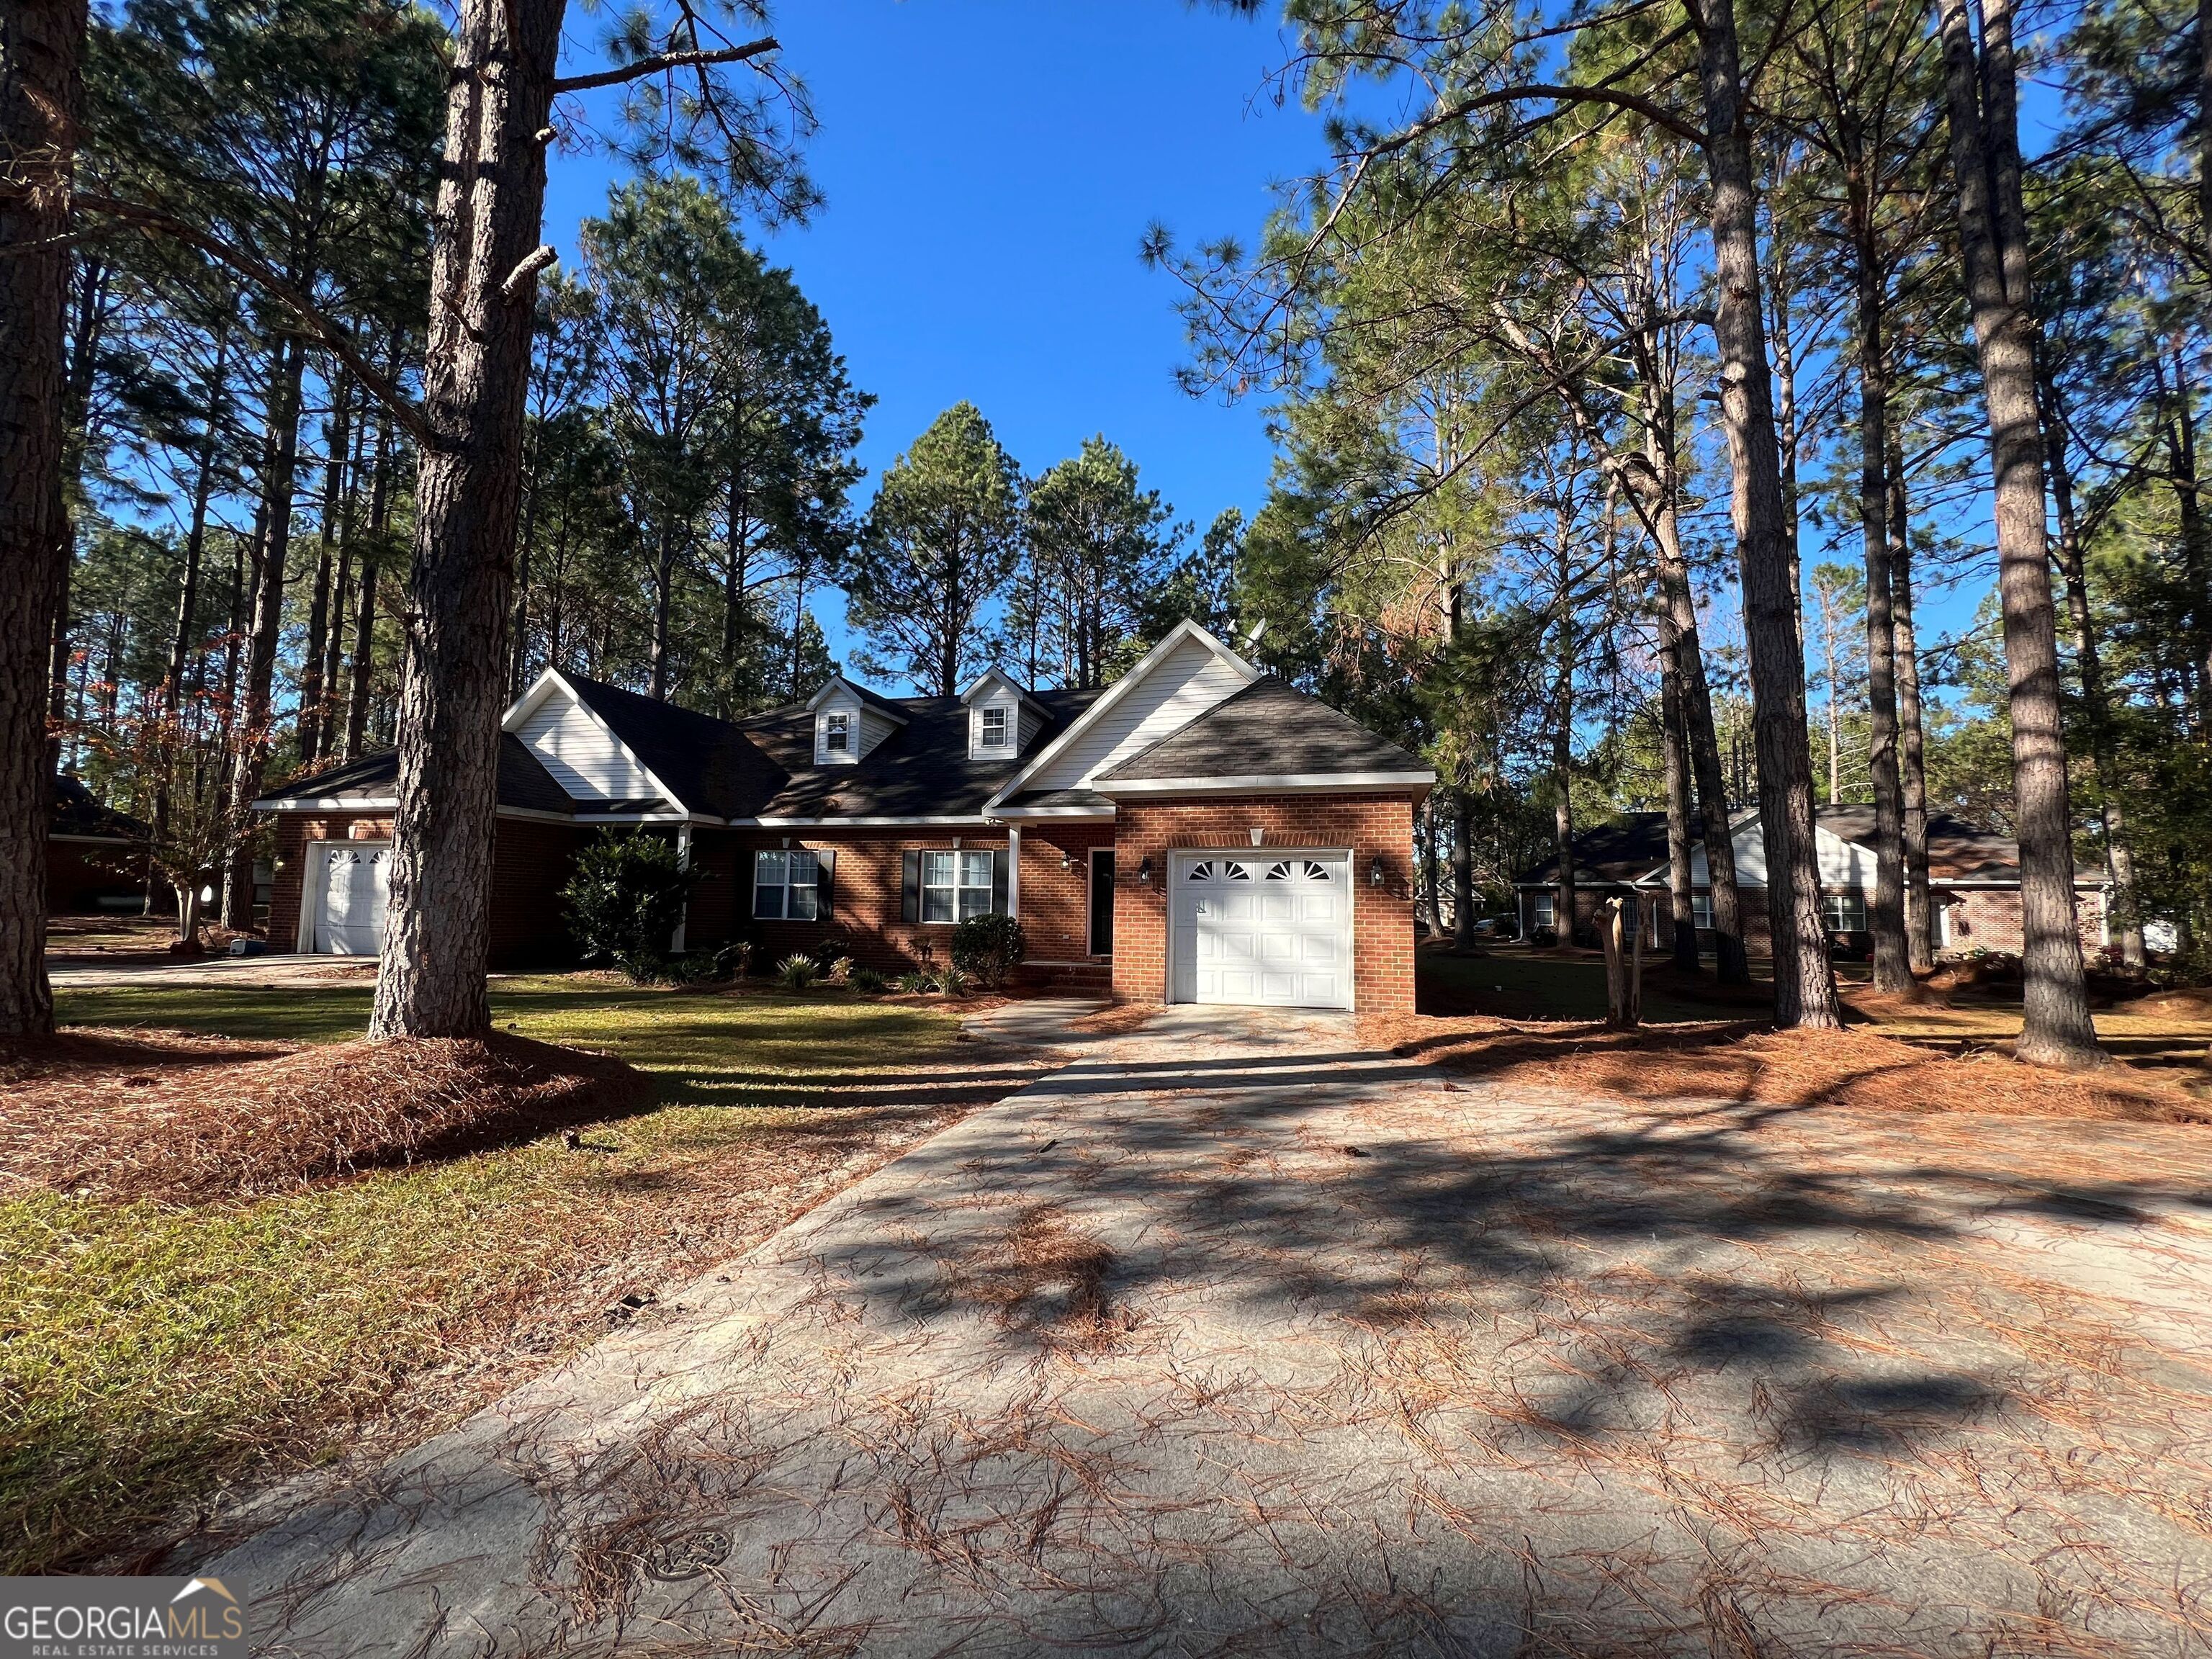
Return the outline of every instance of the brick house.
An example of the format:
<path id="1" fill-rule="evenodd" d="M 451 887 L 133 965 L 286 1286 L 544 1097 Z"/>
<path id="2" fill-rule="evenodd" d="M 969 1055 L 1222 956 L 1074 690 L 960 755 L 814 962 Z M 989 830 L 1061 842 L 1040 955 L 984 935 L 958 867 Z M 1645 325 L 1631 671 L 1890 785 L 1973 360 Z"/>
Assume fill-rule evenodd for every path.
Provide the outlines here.
<path id="1" fill-rule="evenodd" d="M 1957 957 L 1976 951 L 2018 955 L 2022 945 L 2018 844 L 1942 812 L 1930 812 L 1928 822 L 1930 889 L 1936 908 L 1937 955 Z M 1668 884 L 1666 814 L 1630 812 L 1576 833 L 1575 935 L 1589 943 L 1597 906 L 1609 897 L 1632 891 L 1641 899 L 1647 948 L 1672 950 L 1674 934 Z M 1874 810 L 1869 805 L 1816 807 L 1818 857 L 1829 930 L 1846 952 L 1863 955 L 1872 948 L 1867 919 L 1875 885 Z M 1747 951 L 1771 955 L 1764 849 L 1755 809 L 1737 815 L 1731 830 Z M 1522 938 L 1557 926 L 1557 857 L 1523 872 L 1515 884 Z M 2085 866 L 2075 871 L 2076 911 L 2083 947 L 2093 951 L 2108 944 L 2103 874 Z M 1702 949 L 1711 949 L 1710 883 L 1702 845 L 1692 838 L 1692 904 Z"/>
<path id="2" fill-rule="evenodd" d="M 507 711 L 502 733 L 493 916 L 495 965 L 558 962 L 572 954 L 557 895 L 584 842 L 611 825 L 672 833 L 702 874 L 681 930 L 687 948 L 750 939 L 764 962 L 835 940 L 857 962 L 888 971 L 945 957 L 953 925 L 981 911 L 1018 916 L 1028 943 L 1027 979 L 1129 1000 L 1404 1010 L 1413 1007 L 1413 812 L 1434 776 L 1416 757 L 1245 661 L 1204 629 L 1185 623 L 1104 691 L 1033 691 L 994 669 L 956 698 L 890 698 L 834 674 L 807 702 L 732 723 L 549 670 Z M 396 762 L 385 754 L 299 780 L 257 805 L 276 817 L 278 852 L 268 932 L 278 949 L 363 955 L 380 949 Z"/>
<path id="3" fill-rule="evenodd" d="M 100 805 L 81 779 L 65 773 L 57 775 L 47 853 L 47 912 L 53 915 L 132 912 L 144 902 L 150 830 L 143 822 Z M 161 885 L 155 893 L 157 909 L 172 908 L 168 890 Z"/>

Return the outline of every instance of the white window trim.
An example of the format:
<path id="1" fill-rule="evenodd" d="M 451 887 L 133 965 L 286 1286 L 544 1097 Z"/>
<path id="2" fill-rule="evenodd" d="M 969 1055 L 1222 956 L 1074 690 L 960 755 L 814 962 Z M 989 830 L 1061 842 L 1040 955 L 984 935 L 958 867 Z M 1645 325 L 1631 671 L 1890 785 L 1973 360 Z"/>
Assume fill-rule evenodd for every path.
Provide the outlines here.
<path id="1" fill-rule="evenodd" d="M 1000 853 L 995 848 L 921 848 L 917 925 L 929 927 L 957 927 L 964 919 L 959 915 L 961 893 L 981 891 L 983 900 L 982 907 L 973 915 L 990 914 L 995 890 L 995 860 Z M 963 859 L 971 856 L 992 860 L 991 873 L 980 886 L 963 880 Z M 947 919 L 929 917 L 929 895 L 933 890 L 951 895 L 952 915 Z M 929 879 L 932 859 L 951 859 L 952 880 L 950 884 L 933 884 Z"/>
<path id="2" fill-rule="evenodd" d="M 808 848 L 755 848 L 750 917 L 752 921 L 813 922 L 821 921 L 820 905 L 821 866 L 818 853 Z M 791 915 L 791 895 L 795 886 L 801 890 L 811 888 L 815 896 L 813 916 Z M 790 879 L 790 860 L 796 857 L 813 860 L 815 878 L 811 884 L 793 884 Z M 785 878 L 780 884 L 763 884 L 760 878 L 764 860 L 771 856 L 785 861 Z M 763 890 L 779 890 L 783 896 L 780 912 L 773 915 L 763 915 L 760 908 L 760 896 Z"/>
<path id="3" fill-rule="evenodd" d="M 849 756 L 852 751 L 854 716 L 848 710 L 825 711 L 823 717 L 823 748 L 826 755 Z"/>
<path id="4" fill-rule="evenodd" d="M 1557 927 L 1557 902 L 1555 893 L 1545 890 L 1538 890 L 1532 895 L 1531 927 Z"/>
<path id="5" fill-rule="evenodd" d="M 1711 892 L 1692 894 L 1692 915 L 1693 927 L 1702 931 L 1710 931 L 1714 927 L 1712 898 Z"/>
<path id="6" fill-rule="evenodd" d="M 977 747 L 983 750 L 1012 750 L 1010 736 L 1013 722 L 1010 717 L 1013 711 L 1006 706 L 994 704 L 977 710 L 978 719 Z M 993 738 L 993 720 L 995 715 L 998 720 L 996 740 Z"/>

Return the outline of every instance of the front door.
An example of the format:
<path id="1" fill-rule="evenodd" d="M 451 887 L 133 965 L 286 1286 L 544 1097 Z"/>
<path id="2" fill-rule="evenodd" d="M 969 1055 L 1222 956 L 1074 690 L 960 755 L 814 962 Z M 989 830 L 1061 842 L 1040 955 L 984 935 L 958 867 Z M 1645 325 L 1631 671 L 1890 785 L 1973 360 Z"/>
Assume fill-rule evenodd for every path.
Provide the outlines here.
<path id="1" fill-rule="evenodd" d="M 1176 855 L 1171 866 L 1171 997 L 1176 1001 L 1342 1009 L 1352 1007 L 1352 935 L 1349 854 L 1340 852 L 1234 854 L 1188 853 Z"/>

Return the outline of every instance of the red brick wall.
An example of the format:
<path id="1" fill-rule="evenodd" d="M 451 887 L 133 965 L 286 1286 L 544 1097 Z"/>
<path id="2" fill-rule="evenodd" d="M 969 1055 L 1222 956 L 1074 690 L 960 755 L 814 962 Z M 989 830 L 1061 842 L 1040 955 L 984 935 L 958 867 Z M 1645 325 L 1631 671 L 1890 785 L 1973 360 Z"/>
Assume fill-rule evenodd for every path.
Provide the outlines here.
<path id="1" fill-rule="evenodd" d="M 957 842 L 961 848 L 1004 850 L 1008 843 L 1005 830 L 948 829 L 941 832 L 927 830 L 805 830 L 787 836 L 753 831 L 732 832 L 722 866 L 731 875 L 739 915 L 739 935 L 757 941 L 752 970 L 761 973 L 793 951 L 811 951 L 829 937 L 847 940 L 856 963 L 893 974 L 911 967 L 918 958 L 917 944 L 927 940 L 940 964 L 948 960 L 951 924 L 906 923 L 902 919 L 902 854 L 907 849 L 949 850 Z M 832 918 L 811 922 L 752 920 L 752 853 L 757 849 L 780 849 L 787 844 L 792 850 L 836 850 Z"/>
<path id="2" fill-rule="evenodd" d="M 493 870 L 490 965 L 496 969 L 566 963 L 575 954 L 557 896 L 588 833 L 566 825 L 501 818 L 496 824 Z M 270 948 L 282 952 L 297 950 L 300 909 L 309 843 L 333 839 L 389 840 L 393 828 L 389 816 L 284 813 L 277 815 L 275 869 L 267 929 Z"/>
<path id="3" fill-rule="evenodd" d="M 1405 796 L 1282 796 L 1125 801 L 1119 804 L 1114 994 L 1118 1001 L 1159 1002 L 1167 996 L 1166 897 L 1169 854 L 1178 848 L 1247 848 L 1255 826 L 1262 830 L 1261 848 L 1352 848 L 1354 886 L 1354 1001 L 1359 1012 L 1413 1012 L 1413 967 L 1412 800 Z M 1389 877 L 1381 889 L 1369 884 L 1367 871 L 1379 855 Z M 1155 873 L 1150 887 L 1139 885 L 1136 871 L 1148 856 Z"/>
<path id="4" fill-rule="evenodd" d="M 47 913 L 52 915 L 100 913 L 102 908 L 95 902 L 101 894 L 142 893 L 147 873 L 147 855 L 126 843 L 52 840 L 47 846 Z M 156 883 L 155 908 L 164 914 L 173 911 L 173 896 L 165 884 Z"/>
<path id="5" fill-rule="evenodd" d="M 1948 957 L 1963 956 L 1976 951 L 2018 956 L 2024 949 L 2022 909 L 2018 890 L 2008 888 L 1937 889 L 1936 897 L 1949 924 L 1948 942 L 1939 945 L 1939 954 Z M 2104 897 L 2099 890 L 2076 889 L 2077 933 L 2085 953 L 2094 953 L 2102 948 Z"/>
<path id="6" fill-rule="evenodd" d="M 1046 962 L 1081 962 L 1088 956 L 1091 854 L 1093 848 L 1115 846 L 1115 827 L 1111 820 L 1045 820 L 1023 825 L 1018 908 L 1030 959 Z"/>

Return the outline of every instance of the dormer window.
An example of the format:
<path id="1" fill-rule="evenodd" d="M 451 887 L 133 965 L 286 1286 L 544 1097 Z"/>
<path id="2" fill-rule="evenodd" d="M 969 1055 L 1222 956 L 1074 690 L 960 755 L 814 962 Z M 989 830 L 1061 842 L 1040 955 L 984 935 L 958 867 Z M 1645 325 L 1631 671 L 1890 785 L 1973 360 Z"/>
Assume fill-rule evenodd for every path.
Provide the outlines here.
<path id="1" fill-rule="evenodd" d="M 1007 746 L 1007 710 L 1001 707 L 989 707 L 981 711 L 981 746 L 986 750 L 1004 749 Z"/>
<path id="2" fill-rule="evenodd" d="M 828 754 L 843 756 L 851 754 L 851 715 L 846 713 L 833 712 L 825 715 L 824 749 Z"/>

